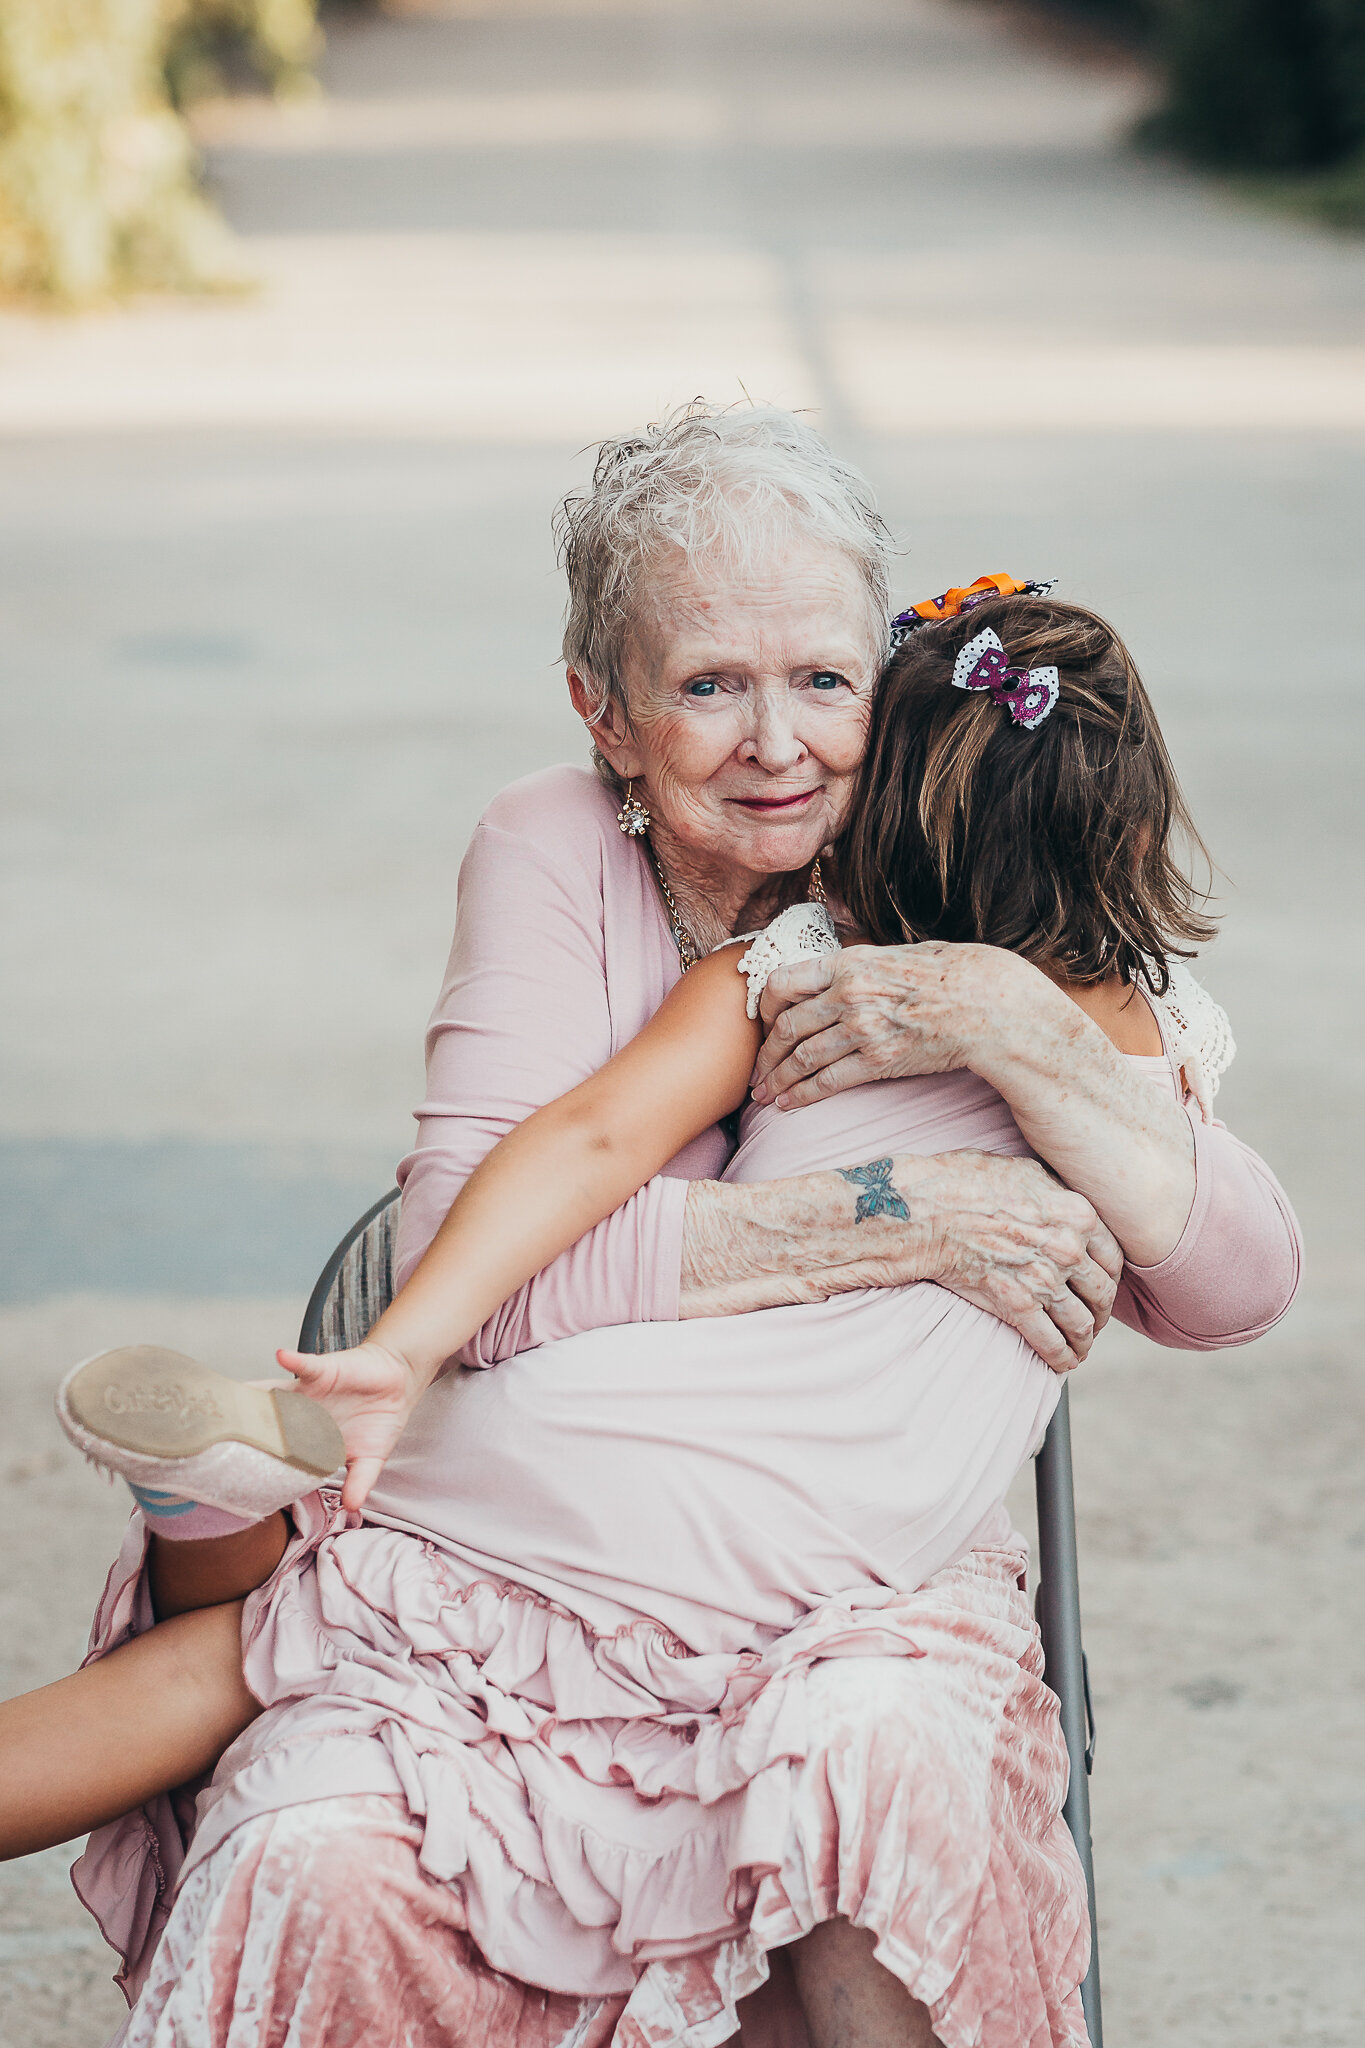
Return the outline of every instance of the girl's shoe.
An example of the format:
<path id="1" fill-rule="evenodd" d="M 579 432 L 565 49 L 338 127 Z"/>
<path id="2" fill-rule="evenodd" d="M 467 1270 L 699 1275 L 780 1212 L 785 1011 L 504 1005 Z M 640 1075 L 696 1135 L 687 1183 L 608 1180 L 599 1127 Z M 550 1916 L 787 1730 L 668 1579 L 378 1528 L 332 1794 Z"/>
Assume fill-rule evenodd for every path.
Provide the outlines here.
<path id="1" fill-rule="evenodd" d="M 131 1346 L 101 1353 L 79 1365 L 63 1380 L 56 1397 L 58 1419 L 70 1439 L 91 1462 L 123 1477 L 163 1533 L 191 1535 L 170 1525 L 196 1506 L 215 1510 L 245 1526 L 297 1501 L 345 1466 L 343 1438 L 329 1414 L 317 1402 L 288 1384 L 252 1384 L 235 1381 L 182 1354 L 150 1346 Z"/>

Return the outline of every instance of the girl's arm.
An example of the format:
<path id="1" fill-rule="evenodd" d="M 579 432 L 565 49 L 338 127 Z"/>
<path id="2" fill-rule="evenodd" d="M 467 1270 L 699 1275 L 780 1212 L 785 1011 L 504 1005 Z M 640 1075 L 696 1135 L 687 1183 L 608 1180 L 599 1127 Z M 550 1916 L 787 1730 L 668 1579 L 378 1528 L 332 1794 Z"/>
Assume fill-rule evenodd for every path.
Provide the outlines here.
<path id="1" fill-rule="evenodd" d="M 679 982 L 644 1029 L 591 1078 L 535 1112 L 498 1143 L 466 1181 L 416 1269 L 360 1347 L 320 1356 L 281 1350 L 278 1361 L 332 1412 L 346 1440 L 348 1472 L 342 1503 L 359 1508 L 416 1403 L 444 1364 L 510 1295 L 646 1184 L 685 1144 L 739 1106 L 746 1096 L 762 1026 L 746 1017 L 746 983 L 737 971 L 738 953 L 729 946 L 702 961 Z"/>
<path id="2" fill-rule="evenodd" d="M 620 869 L 616 801 L 589 772 L 561 767 L 528 778 L 497 796 L 474 831 L 460 868 L 455 932 L 439 998 L 427 1034 L 426 1080 L 415 1148 L 397 1168 L 403 1197 L 394 1256 L 395 1286 L 402 1288 L 469 1175 L 498 1141 L 538 1109 L 596 1073 L 659 1007 L 678 975 L 676 956 L 647 941 L 649 919 L 658 917 L 656 882 L 642 859 Z M 597 1325 L 676 1320 L 689 1179 L 722 1167 L 726 1149 L 717 1132 L 707 1132 L 636 1194 L 504 1302 L 459 1353 L 459 1363 L 481 1367 Z M 630 1018 L 616 1016 L 607 982 L 607 921 L 635 951 Z"/>

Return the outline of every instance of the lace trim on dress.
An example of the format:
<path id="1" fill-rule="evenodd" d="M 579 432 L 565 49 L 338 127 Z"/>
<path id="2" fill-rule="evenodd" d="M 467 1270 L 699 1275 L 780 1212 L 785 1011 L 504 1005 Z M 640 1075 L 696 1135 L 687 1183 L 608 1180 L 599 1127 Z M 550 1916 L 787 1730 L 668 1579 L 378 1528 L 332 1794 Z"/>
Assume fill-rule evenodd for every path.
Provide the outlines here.
<path id="1" fill-rule="evenodd" d="M 1222 1075 L 1231 1064 L 1237 1050 L 1227 1015 L 1182 962 L 1171 962 L 1168 967 L 1169 985 L 1165 996 L 1151 998 L 1165 1028 L 1172 1066 L 1183 1074 L 1186 1091 L 1194 1098 L 1204 1123 L 1213 1122 L 1212 1105 Z"/>
<path id="2" fill-rule="evenodd" d="M 762 993 L 771 974 L 784 965 L 841 950 L 831 917 L 825 904 L 806 902 L 789 907 L 758 934 L 745 934 L 740 942 L 748 941 L 748 948 L 736 965 L 749 981 L 746 1008 L 749 1019 L 757 1018 Z"/>

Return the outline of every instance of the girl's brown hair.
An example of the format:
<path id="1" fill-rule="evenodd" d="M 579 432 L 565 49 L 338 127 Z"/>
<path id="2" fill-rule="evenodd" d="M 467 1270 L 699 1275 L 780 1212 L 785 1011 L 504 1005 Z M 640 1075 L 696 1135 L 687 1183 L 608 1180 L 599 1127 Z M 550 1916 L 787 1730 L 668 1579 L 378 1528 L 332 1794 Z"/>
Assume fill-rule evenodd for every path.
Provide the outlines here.
<path id="1" fill-rule="evenodd" d="M 930 939 L 998 945 L 1077 983 L 1099 983 L 1114 974 L 1165 993 L 1168 957 L 1189 957 L 1216 929 L 1201 907 L 1207 900 L 1171 852 L 1177 839 L 1207 862 L 1135 663 L 1111 627 L 1094 613 L 1046 598 L 1015 596 L 985 600 L 955 619 L 918 628 L 891 658 L 874 705 L 868 746 L 837 855 L 840 889 L 853 922 L 877 944 Z M 1000 636 L 1011 668 L 1057 667 L 1060 695 L 1049 716 L 1033 730 L 1019 727 L 988 692 L 963 692 L 951 683 L 955 659 L 963 645 L 988 625 Z"/>

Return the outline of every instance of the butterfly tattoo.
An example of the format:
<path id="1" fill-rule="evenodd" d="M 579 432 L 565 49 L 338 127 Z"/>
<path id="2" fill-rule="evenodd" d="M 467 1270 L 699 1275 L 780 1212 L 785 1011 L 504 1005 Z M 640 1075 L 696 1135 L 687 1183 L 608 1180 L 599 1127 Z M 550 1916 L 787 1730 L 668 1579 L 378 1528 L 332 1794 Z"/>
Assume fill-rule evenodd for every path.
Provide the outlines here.
<path id="1" fill-rule="evenodd" d="M 909 1220 L 909 1209 L 891 1181 L 893 1159 L 886 1157 L 847 1169 L 836 1169 L 844 1180 L 860 1188 L 855 1214 L 855 1223 L 885 1215 L 900 1220 Z"/>

